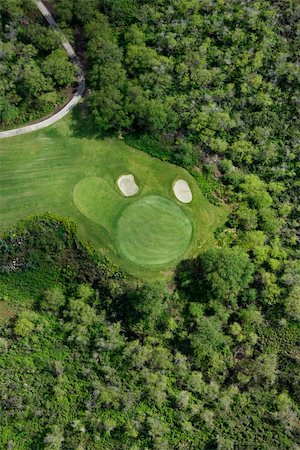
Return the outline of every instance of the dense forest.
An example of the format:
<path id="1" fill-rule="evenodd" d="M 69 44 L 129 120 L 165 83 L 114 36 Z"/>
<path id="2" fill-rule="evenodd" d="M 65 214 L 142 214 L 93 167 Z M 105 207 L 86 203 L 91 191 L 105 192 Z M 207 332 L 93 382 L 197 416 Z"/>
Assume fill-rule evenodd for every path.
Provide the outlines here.
<path id="1" fill-rule="evenodd" d="M 71 86 L 75 80 L 76 70 L 73 64 L 69 61 L 66 53 L 60 46 L 60 37 L 58 32 L 50 28 L 31 1 L 21 1 L 1 0 L 0 7 L 0 127 L 10 127 L 41 118 L 63 103 L 69 97 Z"/>
<path id="2" fill-rule="evenodd" d="M 1 311 L 0 406 L 0 440 L 5 448 L 28 449 L 188 449 L 193 448 L 246 449 L 295 449 L 299 438 L 299 349 L 300 332 L 291 293 L 284 310 L 279 304 L 268 305 L 257 292 L 256 269 L 246 252 L 236 248 L 216 248 L 208 251 L 176 270 L 176 286 L 166 286 L 162 283 L 142 283 L 128 277 L 88 246 L 77 241 L 75 224 L 49 215 L 29 219 L 1 237 L 2 256 L 0 287 L 2 291 Z M 300 274 L 295 264 L 286 265 L 283 276 L 287 285 Z"/>
<path id="3" fill-rule="evenodd" d="M 72 222 L 50 215 L 30 218 L 1 235 L 0 321 L 0 440 L 4 448 L 27 449 L 298 449 L 300 444 L 300 237 L 299 218 L 300 154 L 299 97 L 300 4 L 295 0 L 255 1 L 187 0 L 53 0 L 49 3 L 60 25 L 68 35 L 80 36 L 78 52 L 85 66 L 88 88 L 84 106 L 74 118 L 78 123 L 90 121 L 100 134 L 118 133 L 132 146 L 189 169 L 211 201 L 228 203 L 231 212 L 225 225 L 216 232 L 217 246 L 179 264 L 170 283 L 146 283 L 129 276 L 76 237 L 76 227 Z M 0 5 L 2 47 L 9 48 L 11 56 L 1 67 L 0 99 L 26 112 L 41 95 L 29 97 L 21 107 L 19 77 L 7 95 L 7 83 L 2 80 L 11 64 L 21 64 L 15 53 L 24 47 L 38 48 L 29 60 L 42 77 L 48 77 L 52 90 L 56 82 L 46 63 L 60 51 L 50 29 L 43 28 L 44 48 L 36 47 L 35 33 L 43 23 L 24 23 L 19 0 L 5 0 Z M 9 109 L 3 106 L 1 121 L 7 123 L 3 116 Z"/>

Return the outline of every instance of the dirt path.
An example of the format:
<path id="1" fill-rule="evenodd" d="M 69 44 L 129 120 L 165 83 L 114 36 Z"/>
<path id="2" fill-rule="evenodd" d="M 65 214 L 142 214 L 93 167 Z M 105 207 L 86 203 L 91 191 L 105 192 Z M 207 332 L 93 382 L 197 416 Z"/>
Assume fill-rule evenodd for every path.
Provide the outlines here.
<path id="1" fill-rule="evenodd" d="M 61 43 L 73 63 L 77 66 L 78 72 L 78 87 L 76 92 L 70 101 L 59 111 L 48 118 L 36 123 L 14 129 L 0 132 L 0 139 L 28 133 L 48 127 L 61 119 L 65 116 L 81 101 L 85 88 L 85 79 L 83 69 L 77 56 L 73 48 L 67 39 L 61 33 Z M 52 15 L 43 2 L 39 0 L 35 0 L 36 5 L 51 27 L 55 28 L 59 31 L 56 23 Z"/>

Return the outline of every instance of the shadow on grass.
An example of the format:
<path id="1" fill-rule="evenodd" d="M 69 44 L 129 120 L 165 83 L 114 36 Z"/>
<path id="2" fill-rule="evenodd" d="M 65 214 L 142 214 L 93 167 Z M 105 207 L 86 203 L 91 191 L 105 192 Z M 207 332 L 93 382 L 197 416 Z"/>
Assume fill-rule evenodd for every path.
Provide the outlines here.
<path id="1" fill-rule="evenodd" d="M 176 285 L 179 290 L 187 294 L 196 294 L 199 283 L 199 277 L 200 273 L 199 260 L 196 258 L 190 258 L 192 259 L 183 260 L 177 265 L 174 274 L 174 280 Z"/>
<path id="2" fill-rule="evenodd" d="M 81 139 L 81 138 L 92 139 L 103 139 L 109 137 L 116 136 L 112 133 L 104 133 L 100 131 L 92 118 L 91 114 L 88 114 L 84 106 L 80 105 L 73 109 L 72 114 L 72 119 L 70 127 L 73 137 Z"/>

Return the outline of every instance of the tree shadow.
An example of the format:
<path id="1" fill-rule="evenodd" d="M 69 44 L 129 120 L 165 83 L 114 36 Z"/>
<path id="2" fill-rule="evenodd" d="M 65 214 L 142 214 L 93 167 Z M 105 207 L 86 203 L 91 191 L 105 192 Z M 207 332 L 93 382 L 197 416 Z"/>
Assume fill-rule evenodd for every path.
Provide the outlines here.
<path id="1" fill-rule="evenodd" d="M 191 259 L 183 260 L 177 265 L 174 274 L 174 280 L 177 288 L 182 292 L 187 294 L 192 295 L 199 292 L 199 275 L 201 278 L 201 270 L 198 258 L 193 258 Z"/>
<path id="2" fill-rule="evenodd" d="M 82 104 L 75 107 L 72 112 L 71 115 L 72 118 L 70 128 L 73 137 L 80 139 L 99 139 L 97 140 L 103 139 L 107 137 L 111 137 L 114 135 L 111 133 L 104 133 L 99 130 L 92 117 L 90 113 L 89 115 L 85 104 Z"/>

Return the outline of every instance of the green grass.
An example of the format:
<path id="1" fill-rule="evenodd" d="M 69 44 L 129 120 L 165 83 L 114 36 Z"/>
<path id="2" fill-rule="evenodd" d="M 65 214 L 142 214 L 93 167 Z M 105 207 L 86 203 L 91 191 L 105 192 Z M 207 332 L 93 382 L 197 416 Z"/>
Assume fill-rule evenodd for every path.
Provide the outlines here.
<path id="1" fill-rule="evenodd" d="M 84 137 L 78 131 L 74 132 L 74 121 L 69 117 L 54 125 L 38 132 L 8 139 L 0 140 L 0 220 L 3 227 L 15 224 L 19 220 L 29 215 L 44 212 L 53 212 L 65 217 L 70 217 L 77 223 L 81 239 L 90 241 L 101 251 L 126 270 L 139 276 L 149 278 L 163 276 L 171 270 L 179 259 L 194 255 L 214 244 L 213 230 L 222 224 L 227 213 L 225 208 L 212 205 L 202 193 L 193 177 L 185 170 L 169 163 L 163 162 L 129 146 L 124 141 L 113 138 L 100 139 Z M 193 228 L 192 240 L 189 246 L 174 258 L 163 267 L 148 267 L 141 260 L 139 266 L 129 259 L 124 257 L 124 243 L 120 245 L 118 238 L 118 223 L 122 213 L 128 206 L 150 195 L 159 196 L 172 202 L 189 218 Z M 116 183 L 119 175 L 132 173 L 140 189 L 139 194 L 131 198 L 126 198 L 120 194 Z M 177 201 L 172 190 L 174 179 L 183 178 L 190 184 L 193 195 L 192 203 L 184 205 Z"/>
<path id="2" fill-rule="evenodd" d="M 181 208 L 165 198 L 160 196 L 148 196 L 138 200 L 127 207 L 122 214 L 118 222 L 117 231 L 117 240 L 121 255 L 138 265 L 145 267 L 149 266 L 153 267 L 167 264 L 174 260 L 178 259 L 188 248 L 192 235 L 192 224 Z"/>

